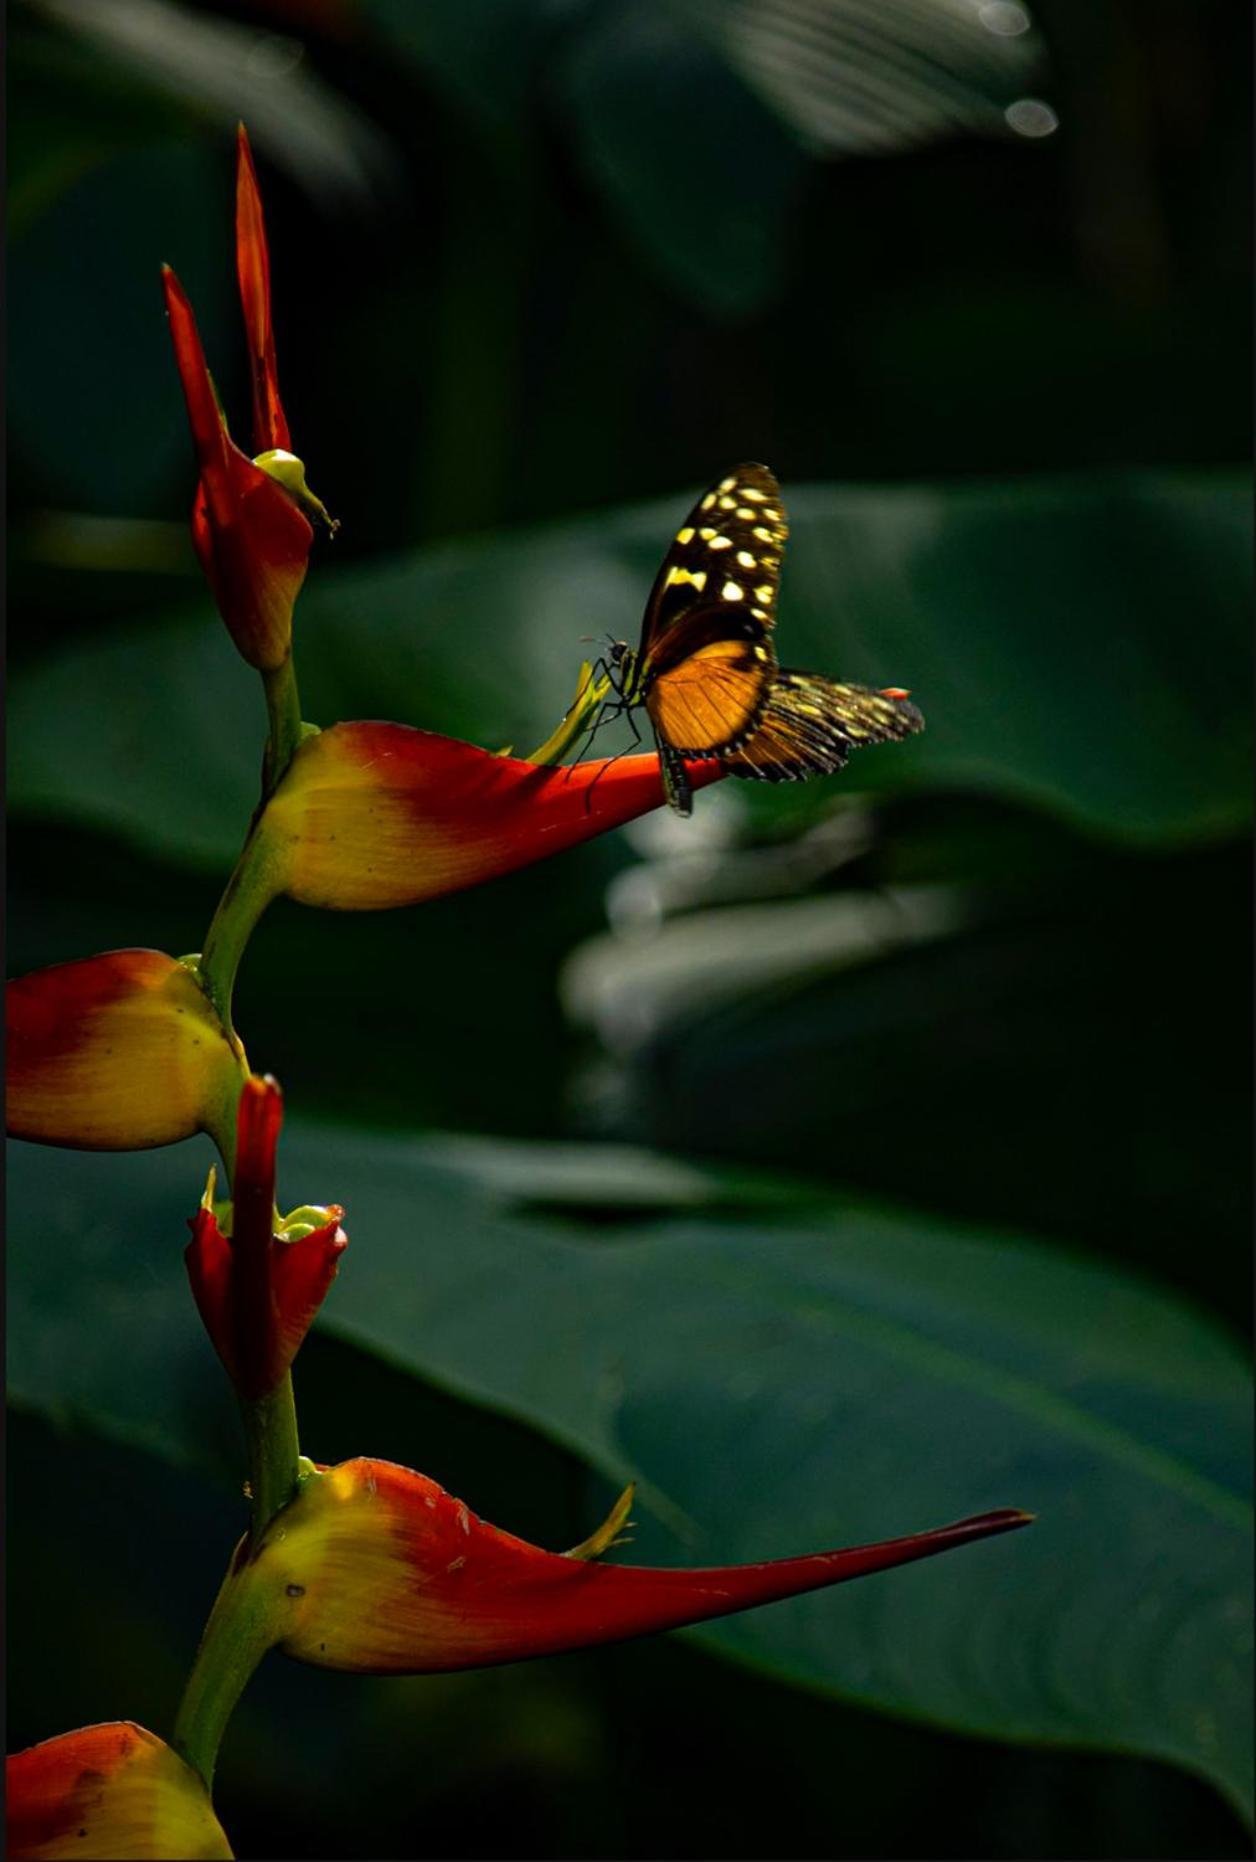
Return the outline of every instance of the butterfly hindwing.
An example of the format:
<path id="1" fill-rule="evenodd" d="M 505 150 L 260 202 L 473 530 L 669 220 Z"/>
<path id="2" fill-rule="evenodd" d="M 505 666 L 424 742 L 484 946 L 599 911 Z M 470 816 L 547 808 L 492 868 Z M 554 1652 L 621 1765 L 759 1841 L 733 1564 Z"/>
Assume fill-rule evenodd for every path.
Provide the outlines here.
<path id="1" fill-rule="evenodd" d="M 835 682 L 816 674 L 779 668 L 752 733 L 735 751 L 722 759 L 729 774 L 746 779 L 769 781 L 796 780 L 841 769 L 852 750 L 879 742 L 904 738 L 923 729 L 922 714 L 903 698 L 860 685 Z"/>
<path id="2" fill-rule="evenodd" d="M 737 748 L 755 729 L 776 670 L 773 653 L 762 636 L 739 634 L 708 640 L 654 677 L 646 688 L 645 705 L 657 735 L 679 752 L 696 756 L 714 756 Z"/>

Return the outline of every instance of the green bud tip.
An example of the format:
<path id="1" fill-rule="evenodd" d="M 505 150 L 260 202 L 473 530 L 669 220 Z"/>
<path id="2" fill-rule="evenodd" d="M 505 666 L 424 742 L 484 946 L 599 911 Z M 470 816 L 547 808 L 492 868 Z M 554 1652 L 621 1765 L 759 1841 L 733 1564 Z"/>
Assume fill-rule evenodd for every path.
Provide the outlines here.
<path id="1" fill-rule="evenodd" d="M 251 462 L 278 483 L 290 495 L 300 508 L 321 521 L 333 536 L 339 528 L 339 521 L 331 517 L 322 503 L 307 486 L 304 463 L 297 457 L 284 449 L 272 449 L 256 456 Z"/>

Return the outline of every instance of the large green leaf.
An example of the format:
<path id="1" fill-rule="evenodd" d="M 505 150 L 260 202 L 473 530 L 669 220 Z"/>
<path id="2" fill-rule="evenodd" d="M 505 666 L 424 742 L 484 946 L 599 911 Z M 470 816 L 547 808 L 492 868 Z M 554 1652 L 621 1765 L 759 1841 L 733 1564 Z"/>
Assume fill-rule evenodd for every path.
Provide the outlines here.
<path id="1" fill-rule="evenodd" d="M 634 2 L 596 9 L 591 22 L 565 51 L 559 73 L 582 164 L 620 214 L 636 246 L 692 301 L 715 314 L 746 315 L 759 309 L 784 286 L 794 213 L 808 167 L 798 139 L 763 105 L 714 38 L 694 29 L 681 9 Z"/>
<path id="2" fill-rule="evenodd" d="M 353 1244 L 324 1322 L 343 1337 L 454 1392 L 529 1422 L 611 1475 L 642 1482 L 640 1557 L 700 1562 L 757 1558 L 902 1532 L 1002 1503 L 1029 1506 L 1040 1519 L 1015 1540 L 712 1627 L 705 1640 L 743 1659 L 870 1705 L 997 1737 L 1078 1744 L 1164 1757 L 1207 1776 L 1239 1804 L 1250 1798 L 1249 1394 L 1241 1357 L 1217 1328 L 1140 1282 L 1011 1236 L 977 1235 L 856 1205 L 792 1221 L 686 1219 L 587 1232 L 503 1210 L 513 1166 L 484 1195 L 474 1154 L 294 1126 L 283 1154 L 282 1194 L 344 1199 Z M 10 1370 L 18 1404 L 58 1410 L 166 1452 L 202 1452 L 215 1411 L 204 1400 L 213 1370 L 182 1286 L 177 1237 L 198 1185 L 188 1150 L 124 1158 L 54 1155 L 13 1147 Z"/>
<path id="3" fill-rule="evenodd" d="M 1248 1165 L 1251 1119 L 1248 956 L 1250 865 L 1246 845 L 1152 857 L 1124 849 L 1078 849 L 1071 869 L 1049 870 L 1050 851 L 1026 826 L 1007 876 L 973 886 L 846 884 L 814 897 L 700 906 L 642 926 L 618 902 L 631 884 L 645 914 L 668 877 L 665 863 L 631 868 L 611 896 L 616 925 L 571 954 L 562 987 L 570 1014 L 598 1037 L 579 1103 L 588 1129 L 697 1154 L 826 1174 L 844 1185 L 946 1214 L 1070 1237 L 1203 1292 L 1239 1325 L 1249 1315 L 1251 1211 Z M 891 821 L 883 857 L 893 861 L 898 846 Z M 722 875 L 703 870 L 709 893 Z"/>
<path id="4" fill-rule="evenodd" d="M 813 486 L 787 492 L 794 527 L 782 598 L 780 635 L 783 660 L 869 681 L 911 685 L 929 721 L 923 738 L 863 755 L 837 780 L 844 788 L 955 787 L 1025 799 L 1090 829 L 1143 842 L 1217 835 L 1246 821 L 1250 810 L 1247 605 L 1250 523 L 1245 474 L 1089 474 L 995 485 L 882 488 Z M 475 539 L 339 573 L 317 563 L 298 615 L 303 697 L 314 721 L 378 715 L 524 748 L 546 735 L 568 700 L 584 634 L 634 636 L 650 578 L 689 492 L 675 498 L 529 533 Z M 256 792 L 257 746 L 247 675 L 204 609 L 69 652 L 14 679 L 11 707 L 10 806 L 102 827 L 170 859 L 221 862 L 232 857 Z M 808 807 L 824 808 L 836 785 L 809 784 Z"/>

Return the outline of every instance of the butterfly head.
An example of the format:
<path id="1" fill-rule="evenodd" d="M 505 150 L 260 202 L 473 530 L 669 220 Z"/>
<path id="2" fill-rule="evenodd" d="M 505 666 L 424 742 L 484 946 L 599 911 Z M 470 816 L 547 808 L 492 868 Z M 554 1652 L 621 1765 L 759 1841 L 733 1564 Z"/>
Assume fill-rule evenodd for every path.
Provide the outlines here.
<path id="1" fill-rule="evenodd" d="M 612 640 L 608 644 L 608 657 L 612 680 L 619 694 L 622 698 L 632 689 L 638 660 L 638 654 L 624 642 Z"/>

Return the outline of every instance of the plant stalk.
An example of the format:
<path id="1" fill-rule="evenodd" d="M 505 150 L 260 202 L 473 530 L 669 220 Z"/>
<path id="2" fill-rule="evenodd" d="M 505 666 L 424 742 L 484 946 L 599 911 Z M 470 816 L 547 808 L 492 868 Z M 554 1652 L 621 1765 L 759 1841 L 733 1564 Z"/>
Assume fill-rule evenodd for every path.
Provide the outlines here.
<path id="1" fill-rule="evenodd" d="M 250 1544 L 256 1549 L 272 1519 L 294 1498 L 299 1480 L 299 1450 L 292 1375 L 287 1371 L 276 1388 L 257 1399 L 240 1398 L 246 1436 L 252 1509 Z"/>
<path id="2" fill-rule="evenodd" d="M 255 822 L 207 929 L 198 965 L 202 984 L 229 1034 L 233 1039 L 232 1002 L 235 979 L 247 942 L 273 894 L 268 878 L 272 849 L 261 822 Z"/>
<path id="3" fill-rule="evenodd" d="M 274 1601 L 259 1569 L 242 1559 L 243 1545 L 237 1550 L 211 1613 L 181 1700 L 171 1738 L 172 1747 L 198 1772 L 209 1790 L 223 1733 L 241 1693 L 265 1653 L 277 1640 Z"/>
<path id="4" fill-rule="evenodd" d="M 280 667 L 261 673 L 269 718 L 269 730 L 264 763 L 263 788 L 265 796 L 269 796 L 283 776 L 303 734 L 300 702 L 293 658 L 290 651 Z"/>

